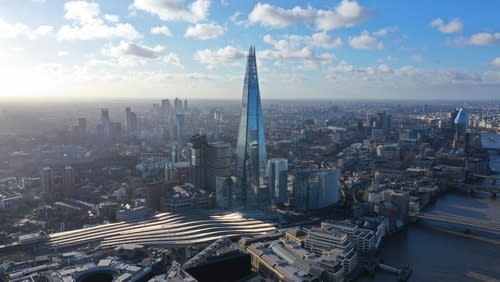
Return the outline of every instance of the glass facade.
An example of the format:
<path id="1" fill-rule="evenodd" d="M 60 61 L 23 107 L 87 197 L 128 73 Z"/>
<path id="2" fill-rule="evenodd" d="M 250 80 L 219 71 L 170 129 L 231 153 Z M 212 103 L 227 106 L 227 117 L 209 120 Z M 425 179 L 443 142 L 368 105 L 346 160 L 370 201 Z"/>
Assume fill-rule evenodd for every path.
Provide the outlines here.
<path id="1" fill-rule="evenodd" d="M 455 127 L 460 134 L 464 134 L 467 128 L 468 120 L 468 114 L 466 110 L 462 108 L 461 107 L 454 121 Z"/>
<path id="2" fill-rule="evenodd" d="M 244 82 L 242 104 L 240 125 L 239 126 L 237 146 L 237 162 L 236 173 L 240 180 L 240 184 L 242 189 L 242 201 L 245 206 L 255 206 L 263 199 L 259 199 L 260 189 L 265 185 L 264 180 L 266 168 L 266 154 L 264 124 L 262 112 L 257 70 L 255 51 L 255 47 L 251 47 L 248 55 Z"/>
<path id="3" fill-rule="evenodd" d="M 267 178 L 270 192 L 272 196 L 272 202 L 276 204 L 283 204 L 287 200 L 288 170 L 288 160 L 284 158 L 273 158 L 268 161 L 267 174 Z"/>
<path id="4" fill-rule="evenodd" d="M 298 171 L 296 174 L 293 189 L 293 199 L 292 203 L 295 208 L 303 210 L 311 210 L 323 208 L 332 205 L 336 204 L 340 197 L 339 190 L 340 192 L 339 171 L 336 169 L 304 169 Z"/>

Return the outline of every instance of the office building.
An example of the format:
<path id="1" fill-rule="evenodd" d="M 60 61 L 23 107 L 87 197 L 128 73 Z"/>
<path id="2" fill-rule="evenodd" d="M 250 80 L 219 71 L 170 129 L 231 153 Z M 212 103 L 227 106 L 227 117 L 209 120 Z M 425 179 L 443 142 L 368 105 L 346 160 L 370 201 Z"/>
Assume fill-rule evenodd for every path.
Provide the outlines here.
<path id="1" fill-rule="evenodd" d="M 169 114 L 171 111 L 171 105 L 168 99 L 162 99 L 161 102 L 161 109 L 163 113 L 165 116 Z"/>
<path id="2" fill-rule="evenodd" d="M 80 137 L 83 138 L 87 136 L 87 130 L 88 132 L 87 125 L 87 119 L 85 118 L 79 118 L 78 121 L 78 129 Z"/>
<path id="3" fill-rule="evenodd" d="M 177 141 L 181 141 L 184 134 L 183 129 L 184 131 L 184 114 L 183 112 L 179 112 L 175 114 L 175 138 Z"/>
<path id="4" fill-rule="evenodd" d="M 380 112 L 377 114 L 376 123 L 376 128 L 378 129 L 387 130 L 391 128 L 391 124 L 392 118 L 391 114 L 386 113 L 388 112 L 382 111 L 384 112 Z"/>
<path id="5" fill-rule="evenodd" d="M 106 140 L 109 138 L 110 134 L 110 127 L 109 110 L 106 108 L 102 108 L 101 111 L 101 123 L 97 125 L 96 129 L 96 133 L 102 140 Z"/>
<path id="6" fill-rule="evenodd" d="M 108 136 L 113 140 L 115 140 L 121 137 L 122 133 L 122 127 L 121 123 L 115 122 L 110 122 L 109 125 Z"/>
<path id="7" fill-rule="evenodd" d="M 351 242 L 358 253 L 367 253 L 375 248 L 376 237 L 373 231 L 363 228 L 359 228 L 356 224 L 345 221 L 326 220 L 321 223 L 321 228 L 326 229 L 337 229 L 346 234 Z"/>
<path id="8" fill-rule="evenodd" d="M 130 107 L 127 107 L 125 111 L 126 113 L 126 129 L 129 134 L 132 134 L 137 132 L 137 117 L 136 113 L 132 111 Z"/>
<path id="9" fill-rule="evenodd" d="M 146 217 L 147 217 L 148 213 L 146 206 L 142 206 L 131 208 L 127 206 L 116 211 L 116 220 L 119 221 L 128 221 L 142 219 Z"/>
<path id="10" fill-rule="evenodd" d="M 75 188 L 75 175 L 74 170 L 71 166 L 67 166 L 64 168 L 63 175 L 63 187 L 64 195 L 67 196 L 73 195 Z"/>
<path id="11" fill-rule="evenodd" d="M 207 142 L 205 135 L 196 135 L 191 138 L 191 163 L 192 181 L 195 187 L 198 188 L 205 189 L 211 192 L 216 192 L 216 177 L 226 177 L 231 175 L 232 165 L 231 161 L 232 157 L 231 147 L 228 144 L 219 142 Z"/>
<path id="12" fill-rule="evenodd" d="M 239 178 L 239 182 L 242 188 L 242 200 L 245 206 L 258 206 L 265 203 L 270 196 L 259 197 L 262 195 L 261 188 L 265 186 L 264 178 L 267 163 L 264 127 L 259 86 L 255 51 L 255 47 L 252 46 L 249 51 L 244 82 L 242 104 L 236 151 L 237 155 L 237 161 L 236 174 Z"/>
<path id="13" fill-rule="evenodd" d="M 307 234 L 304 240 L 304 248 L 318 255 L 322 255 L 336 260 L 340 262 L 345 273 L 347 274 L 354 270 L 358 263 L 358 256 L 352 244 L 349 239 L 348 235 L 340 230 L 334 228 L 330 229 L 313 227 L 307 231 Z"/>
<path id="14" fill-rule="evenodd" d="M 339 171 L 336 169 L 305 169 L 303 170 L 299 170 L 296 174 L 293 189 L 293 198 L 292 203 L 294 207 L 303 210 L 319 209 L 336 204 L 339 199 L 340 193 Z"/>
<path id="15" fill-rule="evenodd" d="M 54 193 L 54 182 L 53 178 L 52 169 L 49 167 L 45 167 L 41 169 L 41 189 L 42 195 L 51 197 L 52 195 L 50 194 Z"/>
<path id="16" fill-rule="evenodd" d="M 182 101 L 178 98 L 176 97 L 174 101 L 174 109 L 175 113 L 182 113 L 183 111 L 183 105 Z"/>
<path id="17" fill-rule="evenodd" d="M 106 130 L 106 127 L 109 131 L 109 125 L 110 121 L 109 114 L 109 110 L 106 108 L 102 108 L 101 111 L 101 123 Z"/>
<path id="18" fill-rule="evenodd" d="M 226 143 L 216 142 L 209 142 L 206 147 L 205 175 L 205 179 L 206 189 L 211 192 L 215 192 L 216 188 L 216 177 L 227 177 L 231 175 L 232 169 L 232 154 L 230 146 Z"/>
<path id="19" fill-rule="evenodd" d="M 251 255 L 251 267 L 254 272 L 259 272 L 265 277 L 275 281 L 328 281 L 337 282 L 344 281 L 344 275 L 342 265 L 337 261 L 328 257 L 315 255 L 304 249 L 298 244 L 285 239 L 268 242 L 258 242 L 250 244 L 246 250 Z"/>
<path id="20" fill-rule="evenodd" d="M 273 158 L 268 161 L 267 172 L 269 190 L 271 194 L 272 202 L 276 204 L 282 204 L 286 202 L 287 198 L 288 166 L 288 160 L 284 158 Z"/>
<path id="21" fill-rule="evenodd" d="M 110 119 L 109 118 L 109 110 L 106 108 L 101 108 L 101 124 L 105 125 L 108 124 Z"/>
<path id="22" fill-rule="evenodd" d="M 466 140 L 466 134 L 468 123 L 468 114 L 466 110 L 462 108 L 460 108 L 454 120 L 453 121 L 455 131 L 454 134 L 453 147 L 458 150 L 459 149 L 465 150 Z"/>
<path id="23" fill-rule="evenodd" d="M 216 204 L 217 208 L 223 209 L 227 209 L 233 207 L 233 196 L 236 191 L 235 186 L 235 180 L 231 177 L 224 177 L 216 176 L 216 190 L 215 188 L 216 195 Z"/>
<path id="24" fill-rule="evenodd" d="M 192 181 L 193 185 L 197 188 L 205 189 L 205 154 L 207 143 L 205 135 L 195 135 L 190 139 L 191 147 L 191 161 L 192 177 Z"/>

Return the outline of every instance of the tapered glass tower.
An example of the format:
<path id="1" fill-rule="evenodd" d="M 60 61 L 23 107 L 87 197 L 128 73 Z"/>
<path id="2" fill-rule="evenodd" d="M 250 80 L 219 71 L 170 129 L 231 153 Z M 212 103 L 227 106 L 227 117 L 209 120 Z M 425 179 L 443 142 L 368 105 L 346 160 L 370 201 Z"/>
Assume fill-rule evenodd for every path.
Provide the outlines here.
<path id="1" fill-rule="evenodd" d="M 241 196 L 243 204 L 248 207 L 255 207 L 269 200 L 263 197 L 270 194 L 263 191 L 266 166 L 266 152 L 264 128 L 264 124 L 262 112 L 255 52 L 255 47 L 251 46 L 248 54 L 244 82 L 241 114 L 236 151 L 237 155 L 237 162 L 236 173 L 239 178 L 242 191 Z"/>

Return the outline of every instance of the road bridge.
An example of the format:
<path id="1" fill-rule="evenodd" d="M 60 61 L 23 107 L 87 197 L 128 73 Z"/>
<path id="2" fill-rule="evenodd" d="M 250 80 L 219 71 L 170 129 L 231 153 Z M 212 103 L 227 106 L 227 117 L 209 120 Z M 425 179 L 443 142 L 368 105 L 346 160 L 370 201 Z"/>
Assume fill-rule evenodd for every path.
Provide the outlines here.
<path id="1" fill-rule="evenodd" d="M 449 186 L 453 188 L 458 189 L 464 190 L 470 193 L 479 192 L 486 192 L 491 193 L 492 197 L 492 198 L 496 198 L 498 193 L 499 195 L 500 193 L 500 185 L 496 185 L 494 180 L 493 185 L 475 184 L 471 184 L 457 183 L 449 184 Z"/>
<path id="2" fill-rule="evenodd" d="M 447 214 L 435 213 L 429 213 L 421 212 L 415 216 L 417 222 L 426 223 L 449 229 L 460 232 L 475 234 L 488 237 L 496 240 L 500 240 L 500 222 L 491 221 L 487 220 L 470 218 Z"/>

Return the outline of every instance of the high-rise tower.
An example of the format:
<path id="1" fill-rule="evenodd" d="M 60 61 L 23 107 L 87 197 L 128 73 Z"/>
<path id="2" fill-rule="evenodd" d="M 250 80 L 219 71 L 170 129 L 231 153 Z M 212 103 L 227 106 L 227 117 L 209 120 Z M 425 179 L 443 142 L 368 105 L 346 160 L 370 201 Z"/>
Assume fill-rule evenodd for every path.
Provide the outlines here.
<path id="1" fill-rule="evenodd" d="M 70 196 L 74 193 L 75 183 L 75 177 L 74 170 L 71 166 L 67 166 L 64 168 L 63 175 L 63 189 L 65 196 Z"/>
<path id="2" fill-rule="evenodd" d="M 466 134 L 468 122 L 468 114 L 466 110 L 462 108 L 460 108 L 454 120 L 453 121 L 455 132 L 453 145 L 455 149 L 461 149 L 465 150 L 466 140 Z"/>
<path id="3" fill-rule="evenodd" d="M 255 47 L 251 46 L 248 54 L 245 74 L 243 92 L 242 105 L 236 152 L 237 154 L 237 163 L 236 172 L 242 189 L 241 197 L 244 205 L 254 207 L 269 201 L 269 193 L 265 193 L 265 185 L 264 180 L 266 169 L 266 152 L 264 128 L 264 124 L 262 112 L 255 52 Z M 262 198 L 261 196 L 265 197 L 266 194 L 268 198 Z"/>
<path id="4" fill-rule="evenodd" d="M 273 158 L 268 161 L 267 174 L 269 190 L 273 203 L 278 204 L 283 204 L 287 199 L 288 170 L 288 160 L 285 158 Z"/>
<path id="5" fill-rule="evenodd" d="M 54 182 L 51 168 L 49 167 L 43 167 L 41 170 L 40 176 L 41 180 L 41 193 L 43 198 L 45 199 L 53 197 L 54 189 Z"/>

